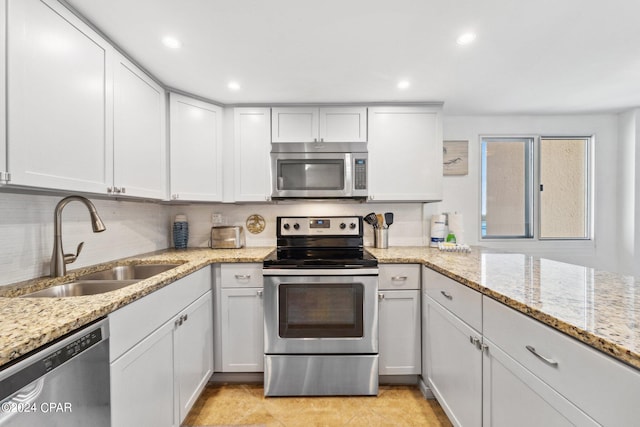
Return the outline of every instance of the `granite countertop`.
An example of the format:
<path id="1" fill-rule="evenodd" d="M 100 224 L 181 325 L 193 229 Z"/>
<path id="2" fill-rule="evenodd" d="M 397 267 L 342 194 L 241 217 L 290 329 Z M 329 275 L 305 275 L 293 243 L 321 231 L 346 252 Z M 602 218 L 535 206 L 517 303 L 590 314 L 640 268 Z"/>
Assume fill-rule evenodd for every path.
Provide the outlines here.
<path id="1" fill-rule="evenodd" d="M 261 262 L 275 248 L 271 247 L 253 247 L 240 249 L 204 249 L 166 250 L 70 271 L 68 275 L 58 278 L 46 277 L 18 283 L 0 288 L 0 366 L 5 364 L 93 321 L 100 318 L 209 264 L 228 262 Z M 138 263 L 176 263 L 180 266 L 116 291 L 96 295 L 64 298 L 15 298 L 19 296 L 58 284 L 70 282 L 78 276 L 120 265 Z"/>
<path id="2" fill-rule="evenodd" d="M 633 277 L 521 254 L 503 252 L 475 247 L 468 253 L 445 252 L 425 247 L 396 247 L 387 249 L 366 248 L 381 263 L 420 263 L 434 270 L 511 307 L 640 370 L 640 280 Z"/>
<path id="3" fill-rule="evenodd" d="M 422 264 L 538 320 L 640 370 L 640 329 L 637 324 L 640 319 L 640 281 L 630 277 L 531 256 L 473 247 L 470 253 L 451 253 L 425 247 L 394 247 L 387 249 L 365 248 L 382 263 L 415 263 Z M 251 247 L 240 249 L 204 249 L 170 250 L 128 258 L 72 271 L 63 278 L 40 278 L 0 288 L 0 366 L 116 310 L 209 264 L 225 262 L 261 262 L 275 248 L 271 247 Z M 71 281 L 77 276 L 119 265 L 137 263 L 182 263 L 178 267 L 119 290 L 98 295 L 66 298 L 14 298 L 21 295 L 57 284 Z"/>

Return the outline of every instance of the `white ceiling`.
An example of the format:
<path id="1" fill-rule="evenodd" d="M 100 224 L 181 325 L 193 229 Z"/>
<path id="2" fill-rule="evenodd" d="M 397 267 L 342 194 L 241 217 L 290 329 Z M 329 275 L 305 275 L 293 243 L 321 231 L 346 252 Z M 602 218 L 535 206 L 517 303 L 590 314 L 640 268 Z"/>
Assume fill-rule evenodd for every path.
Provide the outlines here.
<path id="1" fill-rule="evenodd" d="M 444 101 L 447 114 L 542 113 L 568 113 L 618 111 L 640 105 L 640 0 L 192 0 L 66 0 L 139 63 L 169 87 L 227 104 L 282 103 L 405 102 Z M 184 46 L 178 50 L 166 49 L 159 40 L 168 33 L 180 39 Z M 474 31 L 478 38 L 470 45 L 458 46 L 455 39 L 464 31 Z M 239 91 L 231 91 L 226 86 L 231 79 L 242 85 Z M 400 91 L 396 85 L 402 79 L 410 80 L 410 88 Z"/>

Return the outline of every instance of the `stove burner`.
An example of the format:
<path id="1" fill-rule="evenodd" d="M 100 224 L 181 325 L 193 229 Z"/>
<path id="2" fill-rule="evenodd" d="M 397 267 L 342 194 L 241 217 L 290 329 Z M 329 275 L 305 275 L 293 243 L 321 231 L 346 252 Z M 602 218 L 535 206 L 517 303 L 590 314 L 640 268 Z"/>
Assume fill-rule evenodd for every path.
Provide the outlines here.
<path id="1" fill-rule="evenodd" d="M 359 216 L 347 217 L 277 217 L 277 249 L 264 260 L 263 268 L 347 268 L 351 269 L 377 267 L 378 263 L 376 258 L 363 249 L 363 218 Z M 344 224 L 353 224 L 353 227 L 343 227 Z M 297 226 L 292 231 L 292 224 Z"/>

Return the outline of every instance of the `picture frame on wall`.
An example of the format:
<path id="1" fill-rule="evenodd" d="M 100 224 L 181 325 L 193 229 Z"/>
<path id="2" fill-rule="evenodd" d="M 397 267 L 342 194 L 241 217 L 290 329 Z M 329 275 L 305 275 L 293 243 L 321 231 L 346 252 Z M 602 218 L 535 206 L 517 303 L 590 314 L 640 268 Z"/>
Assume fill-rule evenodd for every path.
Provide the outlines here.
<path id="1" fill-rule="evenodd" d="M 443 176 L 460 175 L 468 175 L 468 140 L 458 140 L 456 141 L 443 141 Z"/>

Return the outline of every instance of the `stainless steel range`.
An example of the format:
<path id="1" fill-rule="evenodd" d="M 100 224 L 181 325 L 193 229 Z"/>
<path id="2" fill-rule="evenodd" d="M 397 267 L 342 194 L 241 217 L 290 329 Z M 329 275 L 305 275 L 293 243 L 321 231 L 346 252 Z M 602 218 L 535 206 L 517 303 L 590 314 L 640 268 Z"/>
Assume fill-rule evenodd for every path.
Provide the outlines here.
<path id="1" fill-rule="evenodd" d="M 378 261 L 363 250 L 363 217 L 349 217 L 277 217 L 277 249 L 264 263 L 265 362 L 264 389 L 266 396 L 363 395 L 378 395 Z"/>

